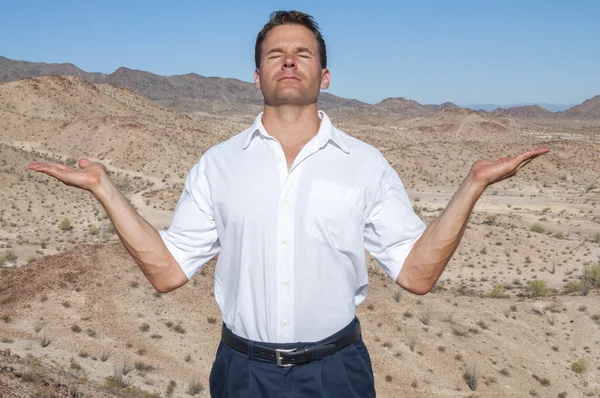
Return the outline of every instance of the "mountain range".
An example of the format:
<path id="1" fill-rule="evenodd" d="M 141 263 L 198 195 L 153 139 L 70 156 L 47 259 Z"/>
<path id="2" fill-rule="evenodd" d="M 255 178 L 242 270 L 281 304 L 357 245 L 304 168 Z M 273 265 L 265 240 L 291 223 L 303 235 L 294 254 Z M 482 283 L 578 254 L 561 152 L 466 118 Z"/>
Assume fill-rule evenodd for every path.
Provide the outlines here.
<path id="1" fill-rule="evenodd" d="M 180 112 L 189 113 L 206 113 L 220 115 L 256 115 L 263 109 L 263 99 L 261 93 L 254 88 L 253 84 L 232 78 L 206 77 L 194 73 L 170 76 L 162 76 L 149 72 L 121 67 L 110 74 L 87 72 L 70 63 L 58 63 L 52 64 L 37 62 L 19 61 L 0 56 L 0 83 L 47 75 L 77 76 L 91 83 L 106 83 L 126 88 L 151 100 Z M 349 99 L 322 92 L 319 96 L 319 108 L 337 116 L 351 115 L 368 117 L 377 116 L 385 116 L 393 119 L 431 115 L 441 110 L 458 106 L 451 102 L 438 105 L 424 105 L 412 100 L 401 97 L 387 98 L 376 104 L 370 104 L 354 99 Z M 600 96 L 595 96 L 581 104 L 572 106 L 547 104 L 521 105 L 506 108 L 494 107 L 488 104 L 462 106 L 467 108 L 499 115 L 523 118 L 556 117 L 561 118 L 600 119 Z M 548 109 L 560 110 L 554 112 Z"/>

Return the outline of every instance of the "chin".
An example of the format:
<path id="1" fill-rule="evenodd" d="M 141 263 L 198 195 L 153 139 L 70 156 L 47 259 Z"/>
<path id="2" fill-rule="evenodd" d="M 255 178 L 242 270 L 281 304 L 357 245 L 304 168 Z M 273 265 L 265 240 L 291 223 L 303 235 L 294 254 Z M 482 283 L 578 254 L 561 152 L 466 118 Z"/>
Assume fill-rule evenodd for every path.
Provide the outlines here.
<path id="1" fill-rule="evenodd" d="M 269 100 L 265 99 L 265 103 L 269 105 L 275 106 L 286 105 L 295 105 L 300 106 L 309 105 L 317 102 L 318 95 L 308 95 L 300 93 L 293 93 L 293 94 L 288 91 L 287 93 L 278 93 Z"/>

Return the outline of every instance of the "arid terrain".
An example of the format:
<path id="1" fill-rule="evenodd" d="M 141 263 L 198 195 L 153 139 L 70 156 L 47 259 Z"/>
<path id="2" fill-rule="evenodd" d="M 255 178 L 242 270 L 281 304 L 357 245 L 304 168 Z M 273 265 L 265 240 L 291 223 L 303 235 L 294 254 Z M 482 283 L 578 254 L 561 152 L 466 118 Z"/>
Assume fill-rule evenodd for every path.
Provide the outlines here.
<path id="1" fill-rule="evenodd" d="M 474 162 L 482 158 L 496 159 L 544 145 L 552 151 L 535 160 L 513 177 L 489 188 L 474 209 L 464 239 L 432 292 L 423 296 L 412 295 L 394 284 L 375 261 L 369 258 L 370 286 L 367 299 L 357 310 L 372 359 L 378 397 L 600 397 L 600 96 L 564 112 L 554 113 L 531 107 L 488 112 L 463 109 L 451 103 L 431 107 L 397 97 L 372 105 L 330 96 L 325 109 L 337 127 L 379 149 L 399 173 L 420 216 L 430 224 L 443 210 Z M 29 78 L 11 70 L 21 80 L 0 82 L 0 370 L 0 397 L 169 397 L 208 396 L 208 377 L 220 336 L 221 316 L 213 297 L 214 259 L 184 287 L 167 294 L 157 294 L 122 246 L 104 209 L 91 195 L 26 169 L 28 162 L 50 160 L 72 165 L 82 156 L 103 162 L 122 191 L 143 216 L 159 230 L 168 227 L 188 171 L 208 148 L 247 128 L 255 117 L 255 104 L 205 109 L 192 107 L 189 97 L 183 109 L 105 81 L 107 76 L 95 76 L 93 83 L 80 77 L 46 76 Z"/>

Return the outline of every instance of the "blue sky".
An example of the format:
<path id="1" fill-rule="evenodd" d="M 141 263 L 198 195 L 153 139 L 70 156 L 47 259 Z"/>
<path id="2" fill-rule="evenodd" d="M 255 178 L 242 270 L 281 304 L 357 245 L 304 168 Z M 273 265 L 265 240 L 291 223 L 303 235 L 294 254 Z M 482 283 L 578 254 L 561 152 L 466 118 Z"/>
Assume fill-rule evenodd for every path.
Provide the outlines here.
<path id="1" fill-rule="evenodd" d="M 581 102 L 600 93 L 600 1 L 412 1 L 224 1 L 216 2 L 194 1 L 10 1 L 3 0 L 0 15 L 0 55 L 13 59 L 46 62 L 70 62 L 87 71 L 110 73 L 120 66 L 144 70 L 163 75 L 183 74 L 192 72 L 207 76 L 233 77 L 246 81 L 252 81 L 255 38 L 271 11 L 279 9 L 296 9 L 312 14 L 320 25 L 327 44 L 332 83 L 328 92 L 373 103 L 388 97 L 404 97 L 424 103 L 439 103 L 450 101 L 460 104 L 484 103 L 507 104 L 534 102 L 569 104 Z"/>

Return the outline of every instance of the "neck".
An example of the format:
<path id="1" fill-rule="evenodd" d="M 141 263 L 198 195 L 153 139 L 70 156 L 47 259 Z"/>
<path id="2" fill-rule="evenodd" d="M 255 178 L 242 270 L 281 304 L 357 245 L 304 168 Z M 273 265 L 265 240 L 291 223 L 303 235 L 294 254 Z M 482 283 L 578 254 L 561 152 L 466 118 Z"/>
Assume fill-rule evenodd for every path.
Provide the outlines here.
<path id="1" fill-rule="evenodd" d="M 265 105 L 262 120 L 263 125 L 269 134 L 278 140 L 284 146 L 293 146 L 298 144 L 307 142 L 318 133 L 321 120 L 318 115 L 317 105 L 315 103 L 304 106 L 291 105 L 273 106 Z"/>

